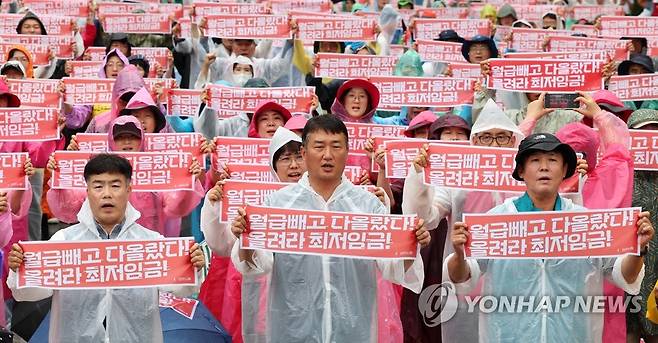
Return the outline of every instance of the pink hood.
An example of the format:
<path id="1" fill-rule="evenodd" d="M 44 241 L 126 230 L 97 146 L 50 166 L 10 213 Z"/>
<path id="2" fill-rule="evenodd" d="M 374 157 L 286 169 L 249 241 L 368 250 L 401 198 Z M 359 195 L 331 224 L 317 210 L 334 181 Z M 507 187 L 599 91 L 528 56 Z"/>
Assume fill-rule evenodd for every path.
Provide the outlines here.
<path id="1" fill-rule="evenodd" d="M 566 125 L 556 132 L 556 137 L 561 141 L 569 145 L 577 152 L 581 152 L 585 153 L 589 171 L 593 171 L 595 169 L 597 162 L 597 153 L 599 149 L 600 141 L 599 135 L 591 128 L 584 124 L 578 122 L 574 122 Z"/>
<path id="2" fill-rule="evenodd" d="M 123 95 L 129 92 L 136 93 L 141 88 L 146 86 L 140 73 L 135 66 L 127 65 L 118 75 L 115 81 L 112 91 L 111 108 L 110 112 L 106 113 L 95 118 L 96 122 L 96 127 L 101 127 L 109 125 L 109 123 L 117 117 L 119 111 L 117 105 L 119 98 Z"/>
<path id="3" fill-rule="evenodd" d="M 141 134 L 141 141 L 139 151 L 144 151 L 144 131 L 142 126 L 140 122 L 133 116 L 120 116 L 113 121 L 110 126 L 108 132 L 108 146 L 111 151 L 115 151 L 116 147 L 114 139 L 114 133 L 115 127 L 121 126 L 130 123 L 134 125 L 140 130 Z"/>
<path id="4" fill-rule="evenodd" d="M 153 99 L 147 88 L 143 87 L 138 90 L 128 103 L 124 109 L 119 113 L 119 117 L 120 116 L 132 115 L 132 110 L 140 109 L 145 108 L 149 108 L 153 113 L 155 117 L 156 123 L 154 131 L 156 133 L 162 132 L 166 125 L 166 119 L 164 115 Z"/>
<path id="5" fill-rule="evenodd" d="M 124 55 L 123 55 L 121 51 L 115 48 L 116 49 L 112 49 L 109 53 L 105 55 L 102 65 L 99 70 L 98 74 L 99 78 L 106 78 L 105 67 L 107 63 L 109 58 L 113 53 L 117 55 L 124 64 L 124 67 L 130 65 L 128 60 L 126 56 Z"/>

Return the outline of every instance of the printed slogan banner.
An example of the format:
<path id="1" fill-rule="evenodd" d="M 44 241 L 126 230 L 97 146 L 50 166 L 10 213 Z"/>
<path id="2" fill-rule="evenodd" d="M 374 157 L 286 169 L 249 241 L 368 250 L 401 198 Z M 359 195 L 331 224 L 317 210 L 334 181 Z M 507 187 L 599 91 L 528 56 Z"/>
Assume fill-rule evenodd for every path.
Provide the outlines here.
<path id="1" fill-rule="evenodd" d="M 72 58 L 73 54 L 72 46 L 73 40 L 72 36 L 60 35 L 38 35 L 16 34 L 1 34 L 0 39 L 15 44 L 20 44 L 24 46 L 35 55 L 35 60 L 32 62 L 36 65 L 46 65 L 49 63 L 48 56 L 51 49 L 55 54 L 58 58 L 68 59 Z"/>
<path id="2" fill-rule="evenodd" d="M 639 247 L 636 224 L 641 208 L 629 208 L 566 212 L 533 212 L 509 214 L 463 214 L 463 220 L 469 227 L 470 237 L 466 246 L 466 256 L 477 258 L 541 258 L 556 259 L 586 257 L 613 257 L 628 253 L 639 254 Z"/>
<path id="3" fill-rule="evenodd" d="M 658 17 L 637 17 L 615 16 L 603 16 L 600 20 L 600 33 L 602 36 L 619 37 L 637 37 L 658 36 Z"/>
<path id="4" fill-rule="evenodd" d="M 8 79 L 7 82 L 11 92 L 19 97 L 21 101 L 21 106 L 32 107 L 52 107 L 59 108 L 59 97 L 58 86 L 59 80 L 41 79 Z"/>
<path id="5" fill-rule="evenodd" d="M 539 52 L 544 50 L 543 45 L 546 37 L 563 36 L 570 36 L 574 33 L 573 31 L 540 29 L 518 28 L 511 28 L 512 37 L 511 46 L 515 51 L 524 52 Z"/>
<path id="6" fill-rule="evenodd" d="M 491 36 L 492 25 L 490 21 L 486 19 L 414 19 L 415 35 L 415 39 L 432 40 L 438 37 L 441 32 L 448 29 L 451 29 L 457 32 L 460 37 L 470 38 L 478 35 Z"/>
<path id="7" fill-rule="evenodd" d="M 190 249 L 194 242 L 193 238 L 163 238 L 152 240 L 130 240 L 68 241 L 20 242 L 23 250 L 24 262 L 18 270 L 18 288 L 35 287 L 53 289 L 97 289 L 149 287 L 171 285 L 196 285 L 197 276 L 190 258 Z"/>
<path id="8" fill-rule="evenodd" d="M 215 141 L 216 148 L 217 160 L 219 163 L 228 164 L 237 163 L 260 164 L 269 165 L 269 147 L 270 139 L 254 138 L 220 137 L 217 137 Z"/>
<path id="9" fill-rule="evenodd" d="M 157 64 L 163 67 L 166 67 L 168 63 L 168 56 L 170 52 L 167 48 L 155 47 L 131 47 L 131 53 L 133 56 L 138 55 L 142 55 L 149 61 L 151 66 L 148 77 L 153 78 L 156 74 L 156 70 L 155 65 Z M 89 57 L 93 61 L 103 62 L 105 55 L 105 47 L 88 47 L 85 51 L 85 55 Z M 98 68 L 94 76 L 94 78 L 97 74 Z"/>
<path id="10" fill-rule="evenodd" d="M 66 103 L 80 105 L 93 105 L 98 103 L 109 104 L 111 103 L 112 91 L 114 80 L 112 79 L 98 79 L 76 78 L 68 78 L 66 77 L 62 79 L 65 87 L 65 96 L 64 100 Z"/>
<path id="11" fill-rule="evenodd" d="M 167 292 L 159 291 L 159 308 L 170 308 L 180 314 L 191 320 L 192 320 L 196 311 L 199 301 L 194 299 L 178 297 L 171 293 Z"/>
<path id="12" fill-rule="evenodd" d="M 199 89 L 183 89 L 176 88 L 168 90 L 167 94 L 167 107 L 168 115 L 183 116 L 197 116 L 199 107 L 202 104 L 201 97 L 203 91 Z"/>
<path id="13" fill-rule="evenodd" d="M 379 109 L 398 110 L 403 106 L 426 107 L 451 107 L 464 104 L 471 104 L 473 101 L 473 89 L 476 79 L 464 79 L 449 77 L 372 77 L 368 79 L 379 89 L 381 95 Z"/>
<path id="14" fill-rule="evenodd" d="M 343 79 L 362 78 L 366 78 L 370 76 L 392 76 L 398 59 L 394 56 L 362 55 L 351 54 L 317 53 L 316 60 L 315 77 L 326 77 Z"/>
<path id="15" fill-rule="evenodd" d="M 514 168 L 516 149 L 440 144 L 429 145 L 428 156 L 428 163 L 425 169 L 425 183 L 439 187 L 486 191 L 501 191 L 524 192 L 526 188 L 523 182 L 515 180 L 512 176 Z"/>
<path id="16" fill-rule="evenodd" d="M 298 112 L 303 113 L 309 113 L 315 89 L 312 87 L 281 87 L 259 88 L 247 88 L 231 87 L 213 84 L 207 86 L 209 99 L 207 105 L 212 109 L 236 113 L 247 112 L 253 113 L 260 103 L 267 101 L 275 101 L 287 109 L 292 113 Z"/>
<path id="17" fill-rule="evenodd" d="M 76 18 L 65 16 L 56 16 L 39 14 L 39 18 L 42 22 L 46 30 L 49 35 L 72 35 L 72 25 Z M 5 34 L 16 34 L 16 28 L 18 24 L 24 16 L 23 14 L 18 14 L 0 13 L 0 33 Z"/>
<path id="18" fill-rule="evenodd" d="M 238 15 L 230 14 L 228 15 L 210 15 L 206 16 L 207 22 L 207 28 L 205 34 L 212 37 L 218 37 L 238 39 L 287 39 L 291 38 L 291 32 L 288 17 L 283 15 L 274 15 L 242 14 Z"/>
<path id="19" fill-rule="evenodd" d="M 22 107 L 20 108 L 0 108 L 0 142 L 25 141 L 43 141 L 59 139 L 58 120 L 58 116 L 59 110 L 55 108 L 34 108 Z"/>
<path id="20" fill-rule="evenodd" d="M 47 46 L 41 46 L 36 45 L 32 46 L 24 46 L 29 51 L 30 55 L 29 57 L 33 62 L 34 65 L 43 66 L 47 65 L 49 61 L 49 50 Z M 16 44 L 8 40 L 4 39 L 5 42 L 0 43 L 0 63 L 4 64 L 7 62 L 6 57 L 8 57 L 10 51 L 12 51 Z M 0 37 L 0 41 L 4 40 Z"/>
<path id="21" fill-rule="evenodd" d="M 620 100 L 625 101 L 650 100 L 658 99 L 658 74 L 638 74 L 636 75 L 615 75 L 610 78 L 608 85 L 608 90 L 614 93 Z"/>
<path id="22" fill-rule="evenodd" d="M 94 78 L 98 77 L 100 68 L 102 67 L 103 63 L 102 61 L 91 61 L 75 60 L 67 61 L 67 64 L 71 67 L 72 71 L 69 75 L 75 78 Z"/>
<path id="23" fill-rule="evenodd" d="M 13 190 L 26 190 L 28 187 L 28 179 L 25 173 L 24 165 L 28 157 L 28 153 L 0 153 L 0 190 L 4 191 Z"/>
<path id="24" fill-rule="evenodd" d="M 487 82 L 488 88 L 512 91 L 533 92 L 554 92 L 559 93 L 581 91 L 595 91 L 603 89 L 603 81 L 601 71 L 604 62 L 599 60 L 582 61 L 556 60 L 514 59 L 490 59 L 490 73 Z"/>
<path id="25" fill-rule="evenodd" d="M 232 223 L 233 219 L 237 216 L 237 212 L 238 208 L 242 208 L 248 205 L 264 205 L 265 197 L 289 185 L 288 183 L 271 182 L 267 183 L 263 182 L 244 181 L 232 180 L 230 179 L 225 181 L 223 188 L 222 198 L 219 217 L 221 222 Z"/>
<path id="26" fill-rule="evenodd" d="M 49 15 L 81 17 L 87 17 L 89 12 L 89 5 L 87 0 L 70 0 L 58 2 L 59 1 L 43 0 L 23 0 L 22 2 L 25 7 L 29 8 L 32 12 L 41 14 L 42 13 L 48 13 Z"/>
<path id="27" fill-rule="evenodd" d="M 559 37 L 551 37 L 549 41 L 548 51 L 553 52 L 575 52 L 585 50 L 602 50 L 611 55 L 615 61 L 622 61 L 628 59 L 629 53 L 627 45 L 629 40 L 609 39 L 582 37 L 569 37 L 561 36 Z"/>
<path id="28" fill-rule="evenodd" d="M 418 51 L 423 61 L 442 62 L 466 62 L 461 52 L 462 43 L 460 43 L 429 40 L 416 40 Z"/>
<path id="29" fill-rule="evenodd" d="M 192 161 L 192 155 L 188 153 L 144 152 L 120 152 L 119 155 L 129 160 L 133 168 L 132 183 L 132 190 L 136 192 L 157 192 L 183 190 L 194 190 L 195 177 L 188 171 Z M 94 153 L 82 151 L 56 151 L 54 155 L 57 162 L 57 167 L 53 173 L 52 184 L 52 189 L 85 189 L 86 185 L 83 175 L 84 168 L 88 160 L 92 157 Z"/>
<path id="30" fill-rule="evenodd" d="M 410 168 L 413 164 L 413 160 L 417 157 L 423 145 L 428 144 L 437 143 L 437 141 L 432 141 L 421 139 L 407 139 L 403 140 L 375 138 L 375 144 L 379 146 L 379 140 L 386 150 L 385 158 L 386 168 L 386 178 L 406 178 Z M 440 141 L 441 144 L 458 145 L 470 145 L 470 141 Z"/>
<path id="31" fill-rule="evenodd" d="M 358 214 L 273 208 L 248 205 L 246 209 L 248 226 L 247 231 L 240 237 L 240 247 L 247 249 L 260 249 L 279 252 L 331 256 L 366 258 L 414 259 L 416 255 L 417 243 L 414 232 L 418 220 L 416 216 L 385 215 L 375 214 Z"/>
<path id="32" fill-rule="evenodd" d="M 336 41 L 340 42 L 353 41 L 372 41 L 376 39 L 375 27 L 377 26 L 374 19 L 354 17 L 339 17 L 332 14 L 323 17 L 318 16 L 310 17 L 305 16 L 301 17 L 294 17 L 297 23 L 299 31 L 298 30 L 297 38 L 304 41 Z"/>
<path id="33" fill-rule="evenodd" d="M 104 31 L 110 33 L 119 32 L 143 34 L 146 33 L 153 33 L 168 34 L 171 30 L 171 21 L 168 13 L 144 13 L 140 14 L 124 13 L 108 13 L 103 16 L 102 20 L 102 24 Z"/>

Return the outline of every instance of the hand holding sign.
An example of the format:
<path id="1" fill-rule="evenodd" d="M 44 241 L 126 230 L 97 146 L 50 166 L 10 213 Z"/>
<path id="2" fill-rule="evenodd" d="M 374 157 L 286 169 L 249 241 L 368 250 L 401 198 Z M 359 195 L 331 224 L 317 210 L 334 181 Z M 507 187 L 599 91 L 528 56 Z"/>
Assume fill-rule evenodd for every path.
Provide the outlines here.
<path id="1" fill-rule="evenodd" d="M 213 188 L 208 191 L 208 200 L 213 204 L 221 200 L 221 199 L 223 195 L 223 190 L 224 182 L 222 181 L 218 181 Z"/>
<path id="2" fill-rule="evenodd" d="M 198 270 L 204 267 L 205 265 L 205 260 L 203 250 L 199 247 L 198 243 L 194 243 L 194 245 L 190 248 L 190 252 L 191 262 L 196 268 Z"/>
<path id="3" fill-rule="evenodd" d="M 14 243 L 8 259 L 9 267 L 12 271 L 17 272 L 17 270 L 23 262 L 23 251 L 21 247 L 18 243 Z"/>
<path id="4" fill-rule="evenodd" d="M 232 223 L 231 228 L 232 233 L 239 239 L 240 237 L 246 230 L 247 225 L 246 214 L 245 208 L 238 208 L 237 212 L 238 212 Z"/>
<path id="5" fill-rule="evenodd" d="M 640 213 L 637 221 L 638 237 L 641 250 L 644 250 L 649 244 L 654 235 L 655 231 L 652 224 L 650 220 L 650 212 L 645 211 Z"/>
<path id="6" fill-rule="evenodd" d="M 415 231 L 416 239 L 421 248 L 427 247 L 431 241 L 431 237 L 430 233 L 426 230 L 425 226 L 424 221 L 423 219 L 419 219 Z"/>
<path id="7" fill-rule="evenodd" d="M 416 172 L 419 173 L 422 171 L 427 167 L 428 163 L 428 156 L 429 144 L 424 144 L 416 158 L 415 158 L 413 162 L 413 165 Z"/>
<path id="8" fill-rule="evenodd" d="M 453 225 L 453 231 L 452 229 L 451 239 L 456 256 L 459 260 L 463 260 L 465 256 L 465 246 L 469 239 L 470 235 L 469 228 L 465 223 L 461 222 L 455 222 Z"/>

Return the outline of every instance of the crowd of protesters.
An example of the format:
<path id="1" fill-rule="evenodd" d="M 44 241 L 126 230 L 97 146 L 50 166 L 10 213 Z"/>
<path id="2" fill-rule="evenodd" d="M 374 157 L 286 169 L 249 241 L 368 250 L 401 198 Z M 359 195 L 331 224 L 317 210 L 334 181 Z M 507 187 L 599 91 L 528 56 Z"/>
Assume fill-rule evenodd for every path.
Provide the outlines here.
<path id="1" fill-rule="evenodd" d="M 96 79 L 114 79 L 109 103 L 69 103 L 64 81 L 57 87 L 60 139 L 40 142 L 0 141 L 0 153 L 29 153 L 23 169 L 29 180 L 25 190 L 0 190 L 0 243 L 3 248 L 3 297 L 0 324 L 27 342 L 49 308 L 49 342 L 163 342 L 157 299 L 160 291 L 198 299 L 230 334 L 234 342 L 448 342 L 658 342 L 658 242 L 653 227 L 658 221 L 658 169 L 636 169 L 630 144 L 631 130 L 646 130 L 658 142 L 658 97 L 626 101 L 607 87 L 612 76 L 655 74 L 657 57 L 650 43 L 658 37 L 628 37 L 626 60 L 605 59 L 599 91 L 577 93 L 575 108 L 546 108 L 546 91 L 532 93 L 489 88 L 484 78 L 491 75 L 490 60 L 525 50 L 514 49 L 513 34 L 496 34 L 510 28 L 573 31 L 571 36 L 598 38 L 577 30 L 585 26 L 600 31 L 602 14 L 592 18 L 577 18 L 574 10 L 582 6 L 614 7 L 621 16 L 652 17 L 658 10 L 651 0 L 594 0 L 518 1 L 402 0 L 292 1 L 292 10 L 307 11 L 320 5 L 327 17 L 376 17 L 376 38 L 369 41 L 303 41 L 298 39 L 299 25 L 290 14 L 288 40 L 206 37 L 209 19 L 195 13 L 199 1 L 160 1 L 181 4 L 183 17 L 171 15 L 170 33 L 105 33 L 100 7 L 109 1 L 90 1 L 84 18 L 72 17 L 72 56 L 66 60 L 49 51 L 47 64 L 37 65 L 34 51 L 0 34 L 3 53 L 0 70 L 0 109 L 26 107 L 10 88 L 14 80 L 63 79 L 73 76 L 72 61 L 90 61 L 92 47 L 105 48 Z M 367 259 L 243 249 L 239 239 L 248 229 L 248 214 L 242 207 L 230 222 L 222 221 L 221 212 L 225 182 L 232 179 L 231 164 L 218 161 L 216 146 L 228 137 L 268 139 L 272 179 L 289 185 L 265 198 L 264 207 L 355 213 L 415 215 L 420 219 L 413 232 L 419 248 L 414 259 Z M 21 241 L 49 241 L 141 240 L 193 236 L 197 242 L 190 250 L 190 260 L 202 278 L 197 287 L 167 287 L 84 289 L 17 288 L 17 278 L 25 257 Z M 577 211 L 641 207 L 636 223 L 639 254 L 561 259 L 476 259 L 465 253 L 471 234 L 461 215 L 470 213 L 513 214 L 536 211 Z M 479 65 L 483 78 L 475 82 L 471 102 L 451 107 L 422 107 L 400 104 L 395 112 L 382 106 L 383 91 L 367 78 L 337 79 L 315 75 L 318 53 L 394 56 L 397 62 L 390 76 L 415 78 L 454 77 L 450 61 L 425 61 L 418 50 L 414 21 L 435 18 L 439 8 L 462 8 L 470 19 L 489 19 L 491 35 L 460 36 L 458 27 L 444 29 L 433 40 L 460 44 L 464 63 Z M 525 182 L 526 192 L 467 190 L 426 184 L 430 141 L 456 141 L 480 147 L 517 149 L 515 166 L 510 172 L 514 179 Z M 131 191 L 134 168 L 114 152 L 144 152 L 147 134 L 187 132 L 204 135 L 197 149 L 208 161 L 193 160 L 186 166 L 194 183 L 193 190 Z M 596 313 L 547 312 L 491 314 L 466 311 L 465 295 L 547 296 L 606 295 L 639 299 L 640 311 Z M 386 150 L 368 139 L 365 156 L 351 153 L 346 123 L 404 126 L 404 138 L 428 140 L 414 159 L 406 178 L 386 178 Z M 309 113 L 298 113 L 275 101 L 263 101 L 251 112 L 225 116 L 217 106 L 210 106 L 209 88 L 216 85 L 233 88 L 314 87 Z M 53 172 L 59 167 L 54 151 L 81 150 L 77 133 L 107 134 L 108 153 L 95 155 L 84 168 L 86 190 L 51 188 Z M 49 35 L 42 18 L 54 15 L 34 8 L 42 1 L 0 1 L 1 13 L 21 15 L 13 33 L 21 35 Z M 438 325 L 429 325 L 425 292 L 428 287 L 446 282 L 453 285 L 459 299 L 455 317 Z M 200 105 L 193 113 L 172 113 L 166 102 L 170 88 L 199 89 Z M 133 51 L 146 47 L 168 49 L 166 66 Z M 582 181 L 577 195 L 560 194 L 560 184 L 575 175 Z M 555 8 L 534 19 L 519 15 L 533 5 Z M 347 166 L 359 166 L 363 173 L 351 181 L 343 175 Z M 280 1 L 268 1 L 263 4 L 269 14 L 278 14 Z M 38 323 L 27 329 L 18 324 L 28 312 Z M 656 164 L 658 145 L 648 152 Z M 151 87 L 144 78 L 163 79 Z M 164 86 L 173 78 L 175 87 Z M 262 2 L 237 0 L 231 3 Z"/>

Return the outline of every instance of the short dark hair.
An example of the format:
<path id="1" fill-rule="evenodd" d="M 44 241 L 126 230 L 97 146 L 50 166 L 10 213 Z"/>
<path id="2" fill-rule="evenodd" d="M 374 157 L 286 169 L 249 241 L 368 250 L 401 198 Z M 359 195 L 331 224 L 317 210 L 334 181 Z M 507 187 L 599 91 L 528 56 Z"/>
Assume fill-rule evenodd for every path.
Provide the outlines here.
<path id="1" fill-rule="evenodd" d="M 348 141 L 348 132 L 346 127 L 344 123 L 337 117 L 333 115 L 319 115 L 321 116 L 314 117 L 308 120 L 308 121 L 304 127 L 302 134 L 302 141 L 304 146 L 307 146 L 308 141 L 308 137 L 310 134 L 321 130 L 331 134 L 343 134 L 345 137 L 345 141 L 347 145 Z"/>
<path id="2" fill-rule="evenodd" d="M 107 44 L 105 49 L 105 53 L 106 55 L 112 50 L 111 46 L 113 42 L 120 42 L 126 44 L 128 48 L 127 51 L 128 51 L 126 57 L 127 57 L 131 56 L 132 52 L 132 46 L 130 42 L 126 39 L 122 39 L 120 40 L 110 40 Z"/>
<path id="3" fill-rule="evenodd" d="M 300 153 L 300 149 L 302 145 L 300 142 L 296 141 L 290 141 L 284 145 L 275 152 L 273 156 L 273 166 L 272 166 L 275 172 L 277 171 L 276 163 L 279 159 L 282 154 L 287 153 L 294 154 L 298 154 Z"/>
<path id="4" fill-rule="evenodd" d="M 132 168 L 128 160 L 118 155 L 105 153 L 93 156 L 86 164 L 84 170 L 84 178 L 87 183 L 92 176 L 107 173 L 123 175 L 128 181 L 131 180 L 132 172 Z"/>

